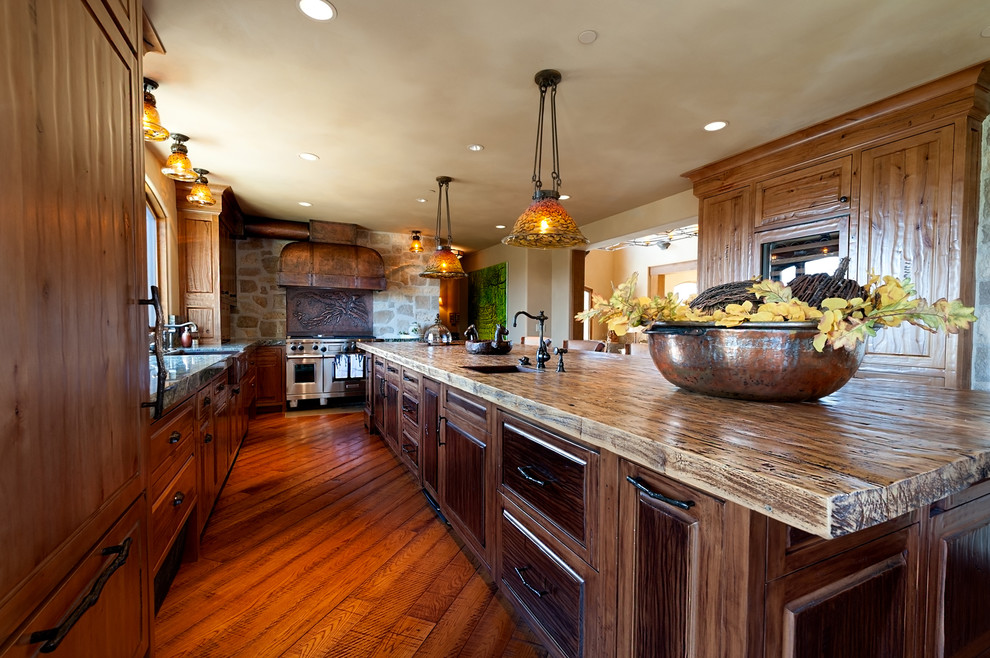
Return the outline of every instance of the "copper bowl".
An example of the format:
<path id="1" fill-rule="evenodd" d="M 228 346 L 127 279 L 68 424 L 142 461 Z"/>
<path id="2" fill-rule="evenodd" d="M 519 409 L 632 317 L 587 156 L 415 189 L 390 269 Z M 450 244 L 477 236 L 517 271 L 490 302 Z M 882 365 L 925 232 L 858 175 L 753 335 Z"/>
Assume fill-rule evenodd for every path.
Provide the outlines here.
<path id="1" fill-rule="evenodd" d="M 817 324 L 813 322 L 745 323 L 735 327 L 719 327 L 705 323 L 675 322 L 656 322 L 648 330 L 650 353 L 656 367 L 667 380 L 678 387 L 712 396 L 759 401 L 792 402 L 818 399 L 839 389 L 855 374 L 865 353 L 865 345 L 860 342 L 855 350 L 825 348 L 822 353 L 814 350 L 813 339 L 817 332 Z"/>
<path id="2" fill-rule="evenodd" d="M 478 341 L 466 340 L 464 344 L 467 352 L 471 354 L 487 355 L 498 354 L 507 354 L 512 351 L 512 342 L 502 342 L 497 344 L 493 341 L 489 340 L 485 341 Z"/>

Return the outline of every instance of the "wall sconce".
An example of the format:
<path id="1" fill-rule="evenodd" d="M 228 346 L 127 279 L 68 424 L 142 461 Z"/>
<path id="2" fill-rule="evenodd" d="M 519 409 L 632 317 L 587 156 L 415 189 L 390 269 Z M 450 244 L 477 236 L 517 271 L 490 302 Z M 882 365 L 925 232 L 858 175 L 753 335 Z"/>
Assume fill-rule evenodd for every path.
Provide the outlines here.
<path id="1" fill-rule="evenodd" d="M 204 207 L 215 205 L 216 202 L 208 185 L 208 180 L 205 175 L 210 171 L 199 168 L 194 168 L 193 171 L 199 174 L 186 198 L 188 202 Z"/>
<path id="2" fill-rule="evenodd" d="M 188 152 L 187 148 L 183 142 L 187 141 L 189 138 L 183 134 L 173 133 L 171 136 L 174 141 L 171 147 L 171 152 L 166 161 L 164 166 L 161 170 L 164 175 L 175 180 L 186 181 L 194 181 L 198 178 L 198 174 L 194 171 L 187 154 Z"/>
<path id="3" fill-rule="evenodd" d="M 533 203 L 517 218 L 511 234 L 502 239 L 503 244 L 531 248 L 565 248 L 588 243 L 588 239 L 581 233 L 574 221 L 559 202 L 560 195 L 558 190 L 561 180 L 559 174 L 559 161 L 555 101 L 557 85 L 561 79 L 560 71 L 540 70 L 534 78 L 540 89 L 539 120 L 532 178 L 534 185 Z M 542 190 L 541 171 L 545 98 L 550 90 L 552 155 L 552 190 Z"/>
<path id="4" fill-rule="evenodd" d="M 156 100 L 152 92 L 158 87 L 158 82 L 148 78 L 143 78 L 144 88 L 143 115 L 142 125 L 143 127 L 143 137 L 145 141 L 153 141 L 158 142 L 166 140 L 169 136 L 169 133 L 161 124 L 160 116 L 156 104 Z"/>
<path id="5" fill-rule="evenodd" d="M 411 242 L 409 247 L 409 251 L 415 253 L 420 253 L 424 251 L 422 244 L 421 238 L 420 231 L 416 230 L 412 232 L 412 237 Z"/>

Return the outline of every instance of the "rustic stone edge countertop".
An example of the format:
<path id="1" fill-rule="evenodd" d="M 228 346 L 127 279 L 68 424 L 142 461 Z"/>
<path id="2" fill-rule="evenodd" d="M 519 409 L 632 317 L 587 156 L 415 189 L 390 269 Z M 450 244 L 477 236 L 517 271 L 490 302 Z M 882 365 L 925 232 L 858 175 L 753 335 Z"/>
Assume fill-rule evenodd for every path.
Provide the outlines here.
<path id="1" fill-rule="evenodd" d="M 470 356 L 462 346 L 431 347 L 424 344 L 364 343 L 361 348 L 569 435 L 587 445 L 605 449 L 717 497 L 734 502 L 805 531 L 827 538 L 845 535 L 906 514 L 959 491 L 990 476 L 990 392 L 944 390 L 894 382 L 854 379 L 839 391 L 816 402 L 779 404 L 722 399 L 689 392 L 667 383 L 648 357 L 572 351 L 565 356 L 566 373 L 555 373 L 556 357 L 539 373 L 481 374 L 463 367 L 474 365 L 514 364 L 525 354 L 535 363 L 535 347 L 517 345 L 509 355 Z"/>

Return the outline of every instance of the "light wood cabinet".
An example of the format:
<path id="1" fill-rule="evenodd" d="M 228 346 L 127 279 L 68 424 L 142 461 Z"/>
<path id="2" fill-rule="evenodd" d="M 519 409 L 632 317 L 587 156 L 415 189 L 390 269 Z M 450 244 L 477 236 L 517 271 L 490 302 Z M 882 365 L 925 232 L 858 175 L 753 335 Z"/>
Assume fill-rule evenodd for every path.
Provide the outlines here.
<path id="1" fill-rule="evenodd" d="M 4 412 L 0 482 L 8 500 L 0 527 L 0 652 L 32 655 L 40 644 L 16 644 L 27 621 L 30 632 L 58 626 L 113 558 L 100 553 L 131 536 L 129 559 L 107 582 L 97 606 L 85 612 L 61 644 L 64 655 L 142 656 L 149 644 L 151 611 L 147 565 L 146 439 L 142 401 L 148 397 L 147 310 L 136 301 L 149 296 L 139 266 L 143 231 L 142 182 L 143 145 L 139 129 L 142 92 L 140 62 L 134 50 L 142 8 L 136 0 L 39 0 L 3 3 L 0 84 L 6 93 L 0 111 L 5 138 L 2 178 L 3 237 L 0 241 L 0 280 L 4 281 L 5 349 L 0 350 L 0 405 Z"/>
<path id="2" fill-rule="evenodd" d="M 233 299 L 231 289 L 236 288 L 236 278 L 235 250 L 230 232 L 219 217 L 223 209 L 222 188 L 217 187 L 213 194 L 217 200 L 214 206 L 204 207 L 189 203 L 186 199 L 191 183 L 176 183 L 176 199 L 179 227 L 180 263 L 184 276 L 180 277 L 183 318 L 197 324 L 201 343 L 205 345 L 216 344 L 230 340 L 230 307 Z"/>
<path id="3" fill-rule="evenodd" d="M 688 173 L 699 201 L 699 285 L 703 288 L 731 281 L 745 280 L 762 272 L 760 245 L 780 235 L 811 235 L 823 226 L 842 231 L 840 254 L 850 256 L 850 274 L 863 283 L 870 273 L 910 278 L 926 299 L 959 298 L 971 306 L 975 301 L 975 262 L 982 122 L 990 105 L 990 72 L 982 64 Z M 857 375 L 954 388 L 970 387 L 972 334 L 936 335 L 906 326 L 879 332 L 868 344 L 867 355 Z"/>

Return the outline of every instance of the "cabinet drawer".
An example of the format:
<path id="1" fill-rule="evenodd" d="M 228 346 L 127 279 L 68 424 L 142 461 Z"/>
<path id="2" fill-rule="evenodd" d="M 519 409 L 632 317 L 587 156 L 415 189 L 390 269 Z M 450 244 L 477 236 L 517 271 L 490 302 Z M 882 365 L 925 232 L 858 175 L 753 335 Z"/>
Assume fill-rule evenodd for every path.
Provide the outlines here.
<path id="1" fill-rule="evenodd" d="M 535 510 L 554 526 L 564 532 L 581 546 L 587 548 L 596 530 L 593 524 L 598 484 L 598 455 L 530 423 L 504 414 L 501 418 L 502 480 L 503 488 L 516 495 Z"/>
<path id="2" fill-rule="evenodd" d="M 391 362 L 386 361 L 385 364 L 386 378 L 396 383 L 400 382 L 401 367 L 398 365 Z"/>
<path id="3" fill-rule="evenodd" d="M 162 465 L 169 461 L 178 451 L 188 445 L 187 440 L 194 434 L 196 425 L 196 417 L 194 403 L 194 398 L 190 398 L 151 427 L 152 431 L 149 450 L 149 467 L 152 474 L 156 473 Z"/>
<path id="4" fill-rule="evenodd" d="M 99 656 L 103 658 L 131 658 L 144 655 L 147 649 L 148 633 L 142 602 L 147 599 L 145 568 L 145 527 L 142 519 L 147 518 L 144 497 L 138 499 L 42 605 L 24 627 L 24 631 L 7 651 L 2 653 L 2 658 L 24 658 L 36 656 L 46 641 L 34 634 L 65 626 L 85 597 L 96 589 L 100 592 L 94 604 L 82 613 L 67 631 L 54 652 L 55 656 Z"/>
<path id="5" fill-rule="evenodd" d="M 501 582 L 523 607 L 528 615 L 565 656 L 579 656 L 583 654 L 584 639 L 583 626 L 585 607 L 587 600 L 585 579 L 563 559 L 538 539 L 515 517 L 507 510 L 503 509 L 501 524 L 502 539 L 501 566 Z"/>
<path id="6" fill-rule="evenodd" d="M 461 391 L 447 387 L 444 388 L 444 415 L 460 420 L 462 424 L 468 425 L 479 433 L 489 433 L 489 419 L 491 415 L 491 407 L 486 401 Z"/>
<path id="7" fill-rule="evenodd" d="M 418 398 L 421 384 L 421 375 L 416 371 L 403 367 L 401 371 L 402 375 L 402 385 L 404 390 L 409 392 Z"/>
<path id="8" fill-rule="evenodd" d="M 180 471 L 163 492 L 153 503 L 152 514 L 152 533 L 151 562 L 156 573 L 161 562 L 185 521 L 195 507 L 197 490 L 197 471 L 194 457 L 190 456 Z"/>
<path id="9" fill-rule="evenodd" d="M 418 433 L 415 428 L 410 427 L 407 422 L 403 424 L 399 447 L 402 459 L 408 463 L 416 474 L 419 470 L 419 442 L 417 438 Z"/>
<path id="10" fill-rule="evenodd" d="M 851 181 L 851 156 L 815 165 L 760 182 L 756 187 L 756 228 L 765 226 L 847 213 L 850 209 Z"/>
<path id="11" fill-rule="evenodd" d="M 418 399 L 404 392 L 401 397 L 401 411 L 403 419 L 417 427 L 419 426 L 419 404 Z"/>
<path id="12" fill-rule="evenodd" d="M 212 388 L 213 404 L 218 407 L 224 403 L 229 399 L 230 389 L 227 379 L 228 379 L 226 372 L 213 381 Z"/>

